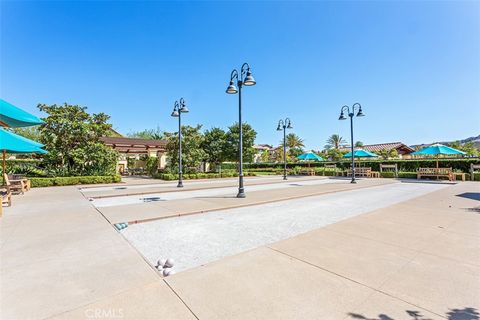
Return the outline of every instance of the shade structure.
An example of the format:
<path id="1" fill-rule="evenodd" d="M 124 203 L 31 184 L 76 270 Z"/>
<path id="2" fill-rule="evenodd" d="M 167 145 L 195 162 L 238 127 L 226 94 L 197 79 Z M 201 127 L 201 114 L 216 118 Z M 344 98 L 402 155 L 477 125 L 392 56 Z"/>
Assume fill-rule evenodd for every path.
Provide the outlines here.
<path id="1" fill-rule="evenodd" d="M 363 149 L 356 149 L 358 150 L 354 150 L 353 156 L 355 157 L 362 158 L 367 158 L 378 157 L 378 155 L 376 154 Z M 352 156 L 352 152 L 349 152 L 342 157 L 347 158 L 353 157 Z"/>
<path id="2" fill-rule="evenodd" d="M 465 155 L 466 153 L 462 151 L 453 148 L 440 144 L 434 144 L 418 151 L 412 153 L 412 155 Z"/>
<path id="3" fill-rule="evenodd" d="M 466 153 L 462 151 L 453 148 L 440 144 L 434 144 L 418 151 L 412 153 L 412 155 L 437 156 L 436 157 L 436 166 L 438 169 L 439 165 L 438 159 L 440 155 L 466 155 Z"/>
<path id="4" fill-rule="evenodd" d="M 297 159 L 302 160 L 319 161 L 324 161 L 324 159 L 318 155 L 312 152 L 308 152 L 303 154 L 302 154 L 298 156 L 297 155 Z"/>
<path id="5" fill-rule="evenodd" d="M 31 126 L 38 125 L 43 123 L 43 121 L 37 117 L 15 106 L 0 98 L 0 126 L 13 128 L 20 127 L 26 127 Z"/>
<path id="6" fill-rule="evenodd" d="M 6 169 L 6 153 L 34 153 L 45 154 L 48 152 L 42 149 L 43 144 L 34 141 L 13 133 L 0 127 L 0 150 L 3 156 L 3 162 L 2 167 L 4 174 Z"/>

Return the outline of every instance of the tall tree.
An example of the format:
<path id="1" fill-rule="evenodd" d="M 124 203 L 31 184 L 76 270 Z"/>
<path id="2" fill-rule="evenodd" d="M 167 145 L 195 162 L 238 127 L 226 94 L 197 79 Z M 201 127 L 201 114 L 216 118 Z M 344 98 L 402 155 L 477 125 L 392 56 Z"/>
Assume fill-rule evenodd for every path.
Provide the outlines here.
<path id="1" fill-rule="evenodd" d="M 149 139 L 156 140 L 162 140 L 166 138 L 165 133 L 165 132 L 160 129 L 160 127 L 155 128 L 157 129 L 146 129 L 142 131 L 136 131 L 128 133 L 127 136 L 131 138 Z"/>
<path id="2" fill-rule="evenodd" d="M 118 155 L 115 151 L 104 145 L 99 138 L 105 136 L 111 129 L 111 125 L 107 122 L 110 117 L 103 113 L 93 114 L 89 114 L 86 107 L 75 105 L 69 105 L 66 103 L 63 105 L 53 105 L 39 104 L 37 107 L 48 115 L 44 120 L 44 124 L 40 126 L 40 141 L 45 144 L 45 149 L 50 152 L 45 156 L 43 161 L 47 168 L 52 174 L 61 175 L 102 175 L 115 173 L 115 168 Z"/>
<path id="3" fill-rule="evenodd" d="M 354 147 L 359 148 L 363 147 L 364 145 L 365 144 L 361 141 L 356 141 Z"/>
<path id="4" fill-rule="evenodd" d="M 302 139 L 297 135 L 293 133 L 289 133 L 286 137 L 286 143 L 288 150 L 288 158 L 286 158 L 290 161 L 292 161 L 296 160 L 296 157 L 303 153 L 304 143 L 303 139 Z"/>
<path id="5" fill-rule="evenodd" d="M 194 127 L 186 125 L 181 127 L 182 133 L 182 157 L 183 171 L 186 173 L 195 171 L 206 157 L 205 151 L 200 147 L 203 143 L 204 137 L 201 131 L 202 126 L 198 125 Z M 166 151 L 169 157 L 169 160 L 167 164 L 169 170 L 176 173 L 178 170 L 179 149 L 178 138 L 178 132 L 174 133 L 166 133 L 167 144 Z"/>
<path id="6" fill-rule="evenodd" d="M 227 140 L 227 136 L 224 130 L 215 127 L 211 129 L 204 132 L 204 138 L 201 147 L 205 153 L 205 161 L 212 163 L 210 164 L 218 165 L 224 161 L 226 156 L 225 151 Z"/>
<path id="7" fill-rule="evenodd" d="M 239 130 L 240 128 L 238 122 L 229 127 L 226 136 L 225 157 L 226 161 L 238 161 Z M 246 162 L 253 162 L 253 158 L 256 151 L 253 147 L 255 139 L 257 134 L 255 130 L 247 123 L 242 123 L 243 137 L 243 160 Z"/>
<path id="8" fill-rule="evenodd" d="M 326 149 L 338 149 L 342 146 L 346 144 L 346 142 L 341 136 L 337 134 L 333 134 L 327 139 L 327 143 L 325 146 Z"/>
<path id="9" fill-rule="evenodd" d="M 398 158 L 398 151 L 395 149 L 383 149 L 379 151 L 376 153 L 385 160 L 393 158 Z"/>

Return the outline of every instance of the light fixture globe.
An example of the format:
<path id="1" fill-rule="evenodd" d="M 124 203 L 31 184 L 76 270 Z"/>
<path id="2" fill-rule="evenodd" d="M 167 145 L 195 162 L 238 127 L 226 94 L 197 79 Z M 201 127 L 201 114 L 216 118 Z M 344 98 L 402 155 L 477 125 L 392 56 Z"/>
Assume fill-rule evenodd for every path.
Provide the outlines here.
<path id="1" fill-rule="evenodd" d="M 278 131 L 282 131 L 282 129 L 281 125 L 278 125 L 277 130 Z"/>
<path id="2" fill-rule="evenodd" d="M 226 93 L 229 94 L 236 94 L 238 91 L 237 87 L 235 86 L 233 81 L 230 81 L 229 85 L 226 90 Z"/>
<path id="3" fill-rule="evenodd" d="M 291 122 L 288 122 L 287 129 L 293 129 L 293 125 L 292 127 Z"/>
<path id="4" fill-rule="evenodd" d="M 188 113 L 189 111 L 186 105 L 184 105 L 178 110 L 182 113 Z"/>
<path id="5" fill-rule="evenodd" d="M 179 112 L 175 109 L 171 114 L 172 117 L 179 117 Z"/>
<path id="6" fill-rule="evenodd" d="M 256 84 L 256 82 L 252 75 L 250 71 L 249 72 L 248 70 L 245 78 L 243 82 L 244 85 L 247 86 L 252 86 Z"/>
<path id="7" fill-rule="evenodd" d="M 359 111 L 358 111 L 356 116 L 358 117 L 362 117 L 366 115 L 364 114 L 363 114 L 362 110 L 360 107 Z"/>
<path id="8" fill-rule="evenodd" d="M 346 120 L 346 117 L 344 115 L 343 110 L 340 115 L 338 120 Z"/>

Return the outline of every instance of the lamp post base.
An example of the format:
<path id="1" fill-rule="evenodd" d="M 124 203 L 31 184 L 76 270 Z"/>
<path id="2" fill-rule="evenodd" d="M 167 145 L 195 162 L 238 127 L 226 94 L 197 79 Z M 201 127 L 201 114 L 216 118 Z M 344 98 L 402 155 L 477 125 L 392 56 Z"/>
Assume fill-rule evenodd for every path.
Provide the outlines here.
<path id="1" fill-rule="evenodd" d="M 246 195 L 243 188 L 239 189 L 239 191 L 236 197 L 239 198 L 246 198 Z"/>
<path id="2" fill-rule="evenodd" d="M 288 180 L 286 175 L 284 175 L 283 180 Z"/>
<path id="3" fill-rule="evenodd" d="M 177 185 L 178 188 L 183 188 L 183 184 L 182 181 L 179 181 Z"/>
<path id="4" fill-rule="evenodd" d="M 356 184 L 357 183 L 355 179 L 353 179 L 352 178 L 351 183 Z"/>

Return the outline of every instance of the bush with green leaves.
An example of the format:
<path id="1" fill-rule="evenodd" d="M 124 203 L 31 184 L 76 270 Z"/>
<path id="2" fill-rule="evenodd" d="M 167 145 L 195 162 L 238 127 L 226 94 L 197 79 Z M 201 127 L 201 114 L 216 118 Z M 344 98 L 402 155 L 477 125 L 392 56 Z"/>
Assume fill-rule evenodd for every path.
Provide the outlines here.
<path id="1" fill-rule="evenodd" d="M 116 183 L 121 182 L 121 176 L 117 175 L 110 175 L 108 176 L 84 176 L 62 177 L 37 177 L 29 178 L 31 182 L 31 187 L 40 187 L 63 186 L 73 185 L 90 184 Z"/>

